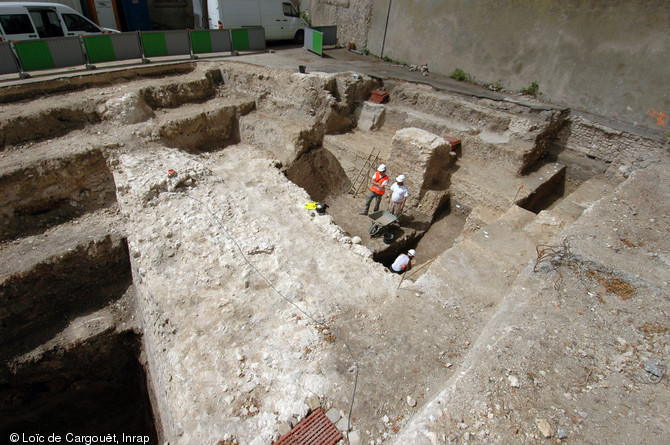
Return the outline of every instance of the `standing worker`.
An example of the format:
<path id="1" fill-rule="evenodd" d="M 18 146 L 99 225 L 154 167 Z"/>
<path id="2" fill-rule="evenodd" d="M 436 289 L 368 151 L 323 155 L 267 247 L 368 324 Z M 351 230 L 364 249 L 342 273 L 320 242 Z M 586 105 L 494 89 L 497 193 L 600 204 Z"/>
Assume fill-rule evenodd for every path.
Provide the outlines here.
<path id="1" fill-rule="evenodd" d="M 361 215 L 368 215 L 370 205 L 373 199 L 376 199 L 374 210 L 376 213 L 379 209 L 381 198 L 384 194 L 389 181 L 386 175 L 386 165 L 381 164 L 373 176 L 370 183 L 370 193 L 369 193 L 365 203 L 365 210 L 359 213 Z"/>
<path id="2" fill-rule="evenodd" d="M 396 178 L 396 182 L 391 186 L 391 192 L 389 196 L 389 211 L 397 217 L 401 214 L 404 208 L 405 203 L 408 196 L 408 190 L 404 183 L 405 179 L 405 175 L 400 175 Z"/>
<path id="3" fill-rule="evenodd" d="M 411 269 L 411 261 L 415 255 L 415 249 L 411 249 L 405 254 L 400 254 L 391 266 L 391 271 L 395 273 L 401 274 L 410 269 Z"/>

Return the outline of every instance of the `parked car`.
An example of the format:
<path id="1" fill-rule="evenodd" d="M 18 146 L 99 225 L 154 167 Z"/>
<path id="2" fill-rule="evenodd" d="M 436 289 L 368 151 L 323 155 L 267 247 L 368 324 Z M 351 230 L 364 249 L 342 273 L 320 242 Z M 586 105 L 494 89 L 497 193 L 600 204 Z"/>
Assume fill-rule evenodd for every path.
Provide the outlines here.
<path id="1" fill-rule="evenodd" d="M 0 7 L 0 41 L 9 40 L 13 41 L 22 40 L 30 40 L 44 38 L 119 32 L 113 29 L 100 27 L 70 7 L 61 4 L 53 3 L 19 2 L 1 2 Z"/>

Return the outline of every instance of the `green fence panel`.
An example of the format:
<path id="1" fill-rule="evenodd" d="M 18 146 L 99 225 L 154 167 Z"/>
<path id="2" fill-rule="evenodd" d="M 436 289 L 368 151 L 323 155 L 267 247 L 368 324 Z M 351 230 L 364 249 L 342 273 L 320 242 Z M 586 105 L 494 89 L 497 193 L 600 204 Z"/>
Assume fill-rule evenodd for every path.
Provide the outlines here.
<path id="1" fill-rule="evenodd" d="M 314 33 L 313 38 L 313 51 L 317 53 L 322 55 L 323 51 L 322 38 L 323 40 L 323 34 L 316 32 L 318 33 Z"/>
<path id="2" fill-rule="evenodd" d="M 304 48 L 309 50 L 321 56 L 323 55 L 323 44 L 322 46 L 323 38 L 323 33 L 315 30 L 311 28 L 305 28 L 304 43 Z"/>
<path id="3" fill-rule="evenodd" d="M 233 48 L 237 50 L 247 50 L 250 48 L 249 41 L 249 35 L 247 29 L 232 29 L 231 32 L 232 36 Z"/>
<path id="4" fill-rule="evenodd" d="M 191 38 L 192 50 L 194 54 L 203 53 L 208 53 L 213 52 L 212 45 L 211 35 L 209 30 L 199 30 L 197 31 L 191 31 Z"/>
<path id="5" fill-rule="evenodd" d="M 112 41 L 110 36 L 106 35 L 101 35 L 99 36 L 86 36 L 84 39 L 84 43 L 88 57 L 90 63 L 99 63 L 117 60 Z"/>
<path id="6" fill-rule="evenodd" d="M 55 66 L 54 62 L 48 42 L 44 40 L 39 40 L 35 41 L 18 41 L 14 43 L 17 54 L 21 62 L 22 67 L 24 71 L 54 68 Z"/>
<path id="7" fill-rule="evenodd" d="M 149 57 L 166 56 L 168 55 L 166 39 L 164 33 L 141 33 L 142 42 L 144 50 L 144 56 Z"/>

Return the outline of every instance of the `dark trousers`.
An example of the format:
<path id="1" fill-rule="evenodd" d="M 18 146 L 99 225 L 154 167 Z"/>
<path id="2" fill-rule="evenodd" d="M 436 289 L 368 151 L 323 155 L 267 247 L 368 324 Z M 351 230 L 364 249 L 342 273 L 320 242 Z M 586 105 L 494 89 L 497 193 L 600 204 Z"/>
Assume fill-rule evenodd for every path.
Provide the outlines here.
<path id="1" fill-rule="evenodd" d="M 374 207 L 374 212 L 378 211 L 380 206 L 381 199 L 383 195 L 375 193 L 375 192 L 371 190 L 368 195 L 365 202 L 365 208 L 363 212 L 368 213 L 370 205 L 373 199 L 377 199 Z"/>

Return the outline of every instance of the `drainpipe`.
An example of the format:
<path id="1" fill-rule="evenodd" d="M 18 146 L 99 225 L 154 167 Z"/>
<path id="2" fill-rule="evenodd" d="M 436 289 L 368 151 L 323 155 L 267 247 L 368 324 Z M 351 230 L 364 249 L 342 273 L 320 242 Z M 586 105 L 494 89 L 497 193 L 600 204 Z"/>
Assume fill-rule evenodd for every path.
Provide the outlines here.
<path id="1" fill-rule="evenodd" d="M 387 16 L 385 26 L 383 39 L 381 51 L 380 58 L 383 58 L 384 54 L 384 50 L 385 42 L 387 31 L 389 19 L 392 0 L 389 0 L 389 3 L 387 12 Z"/>

